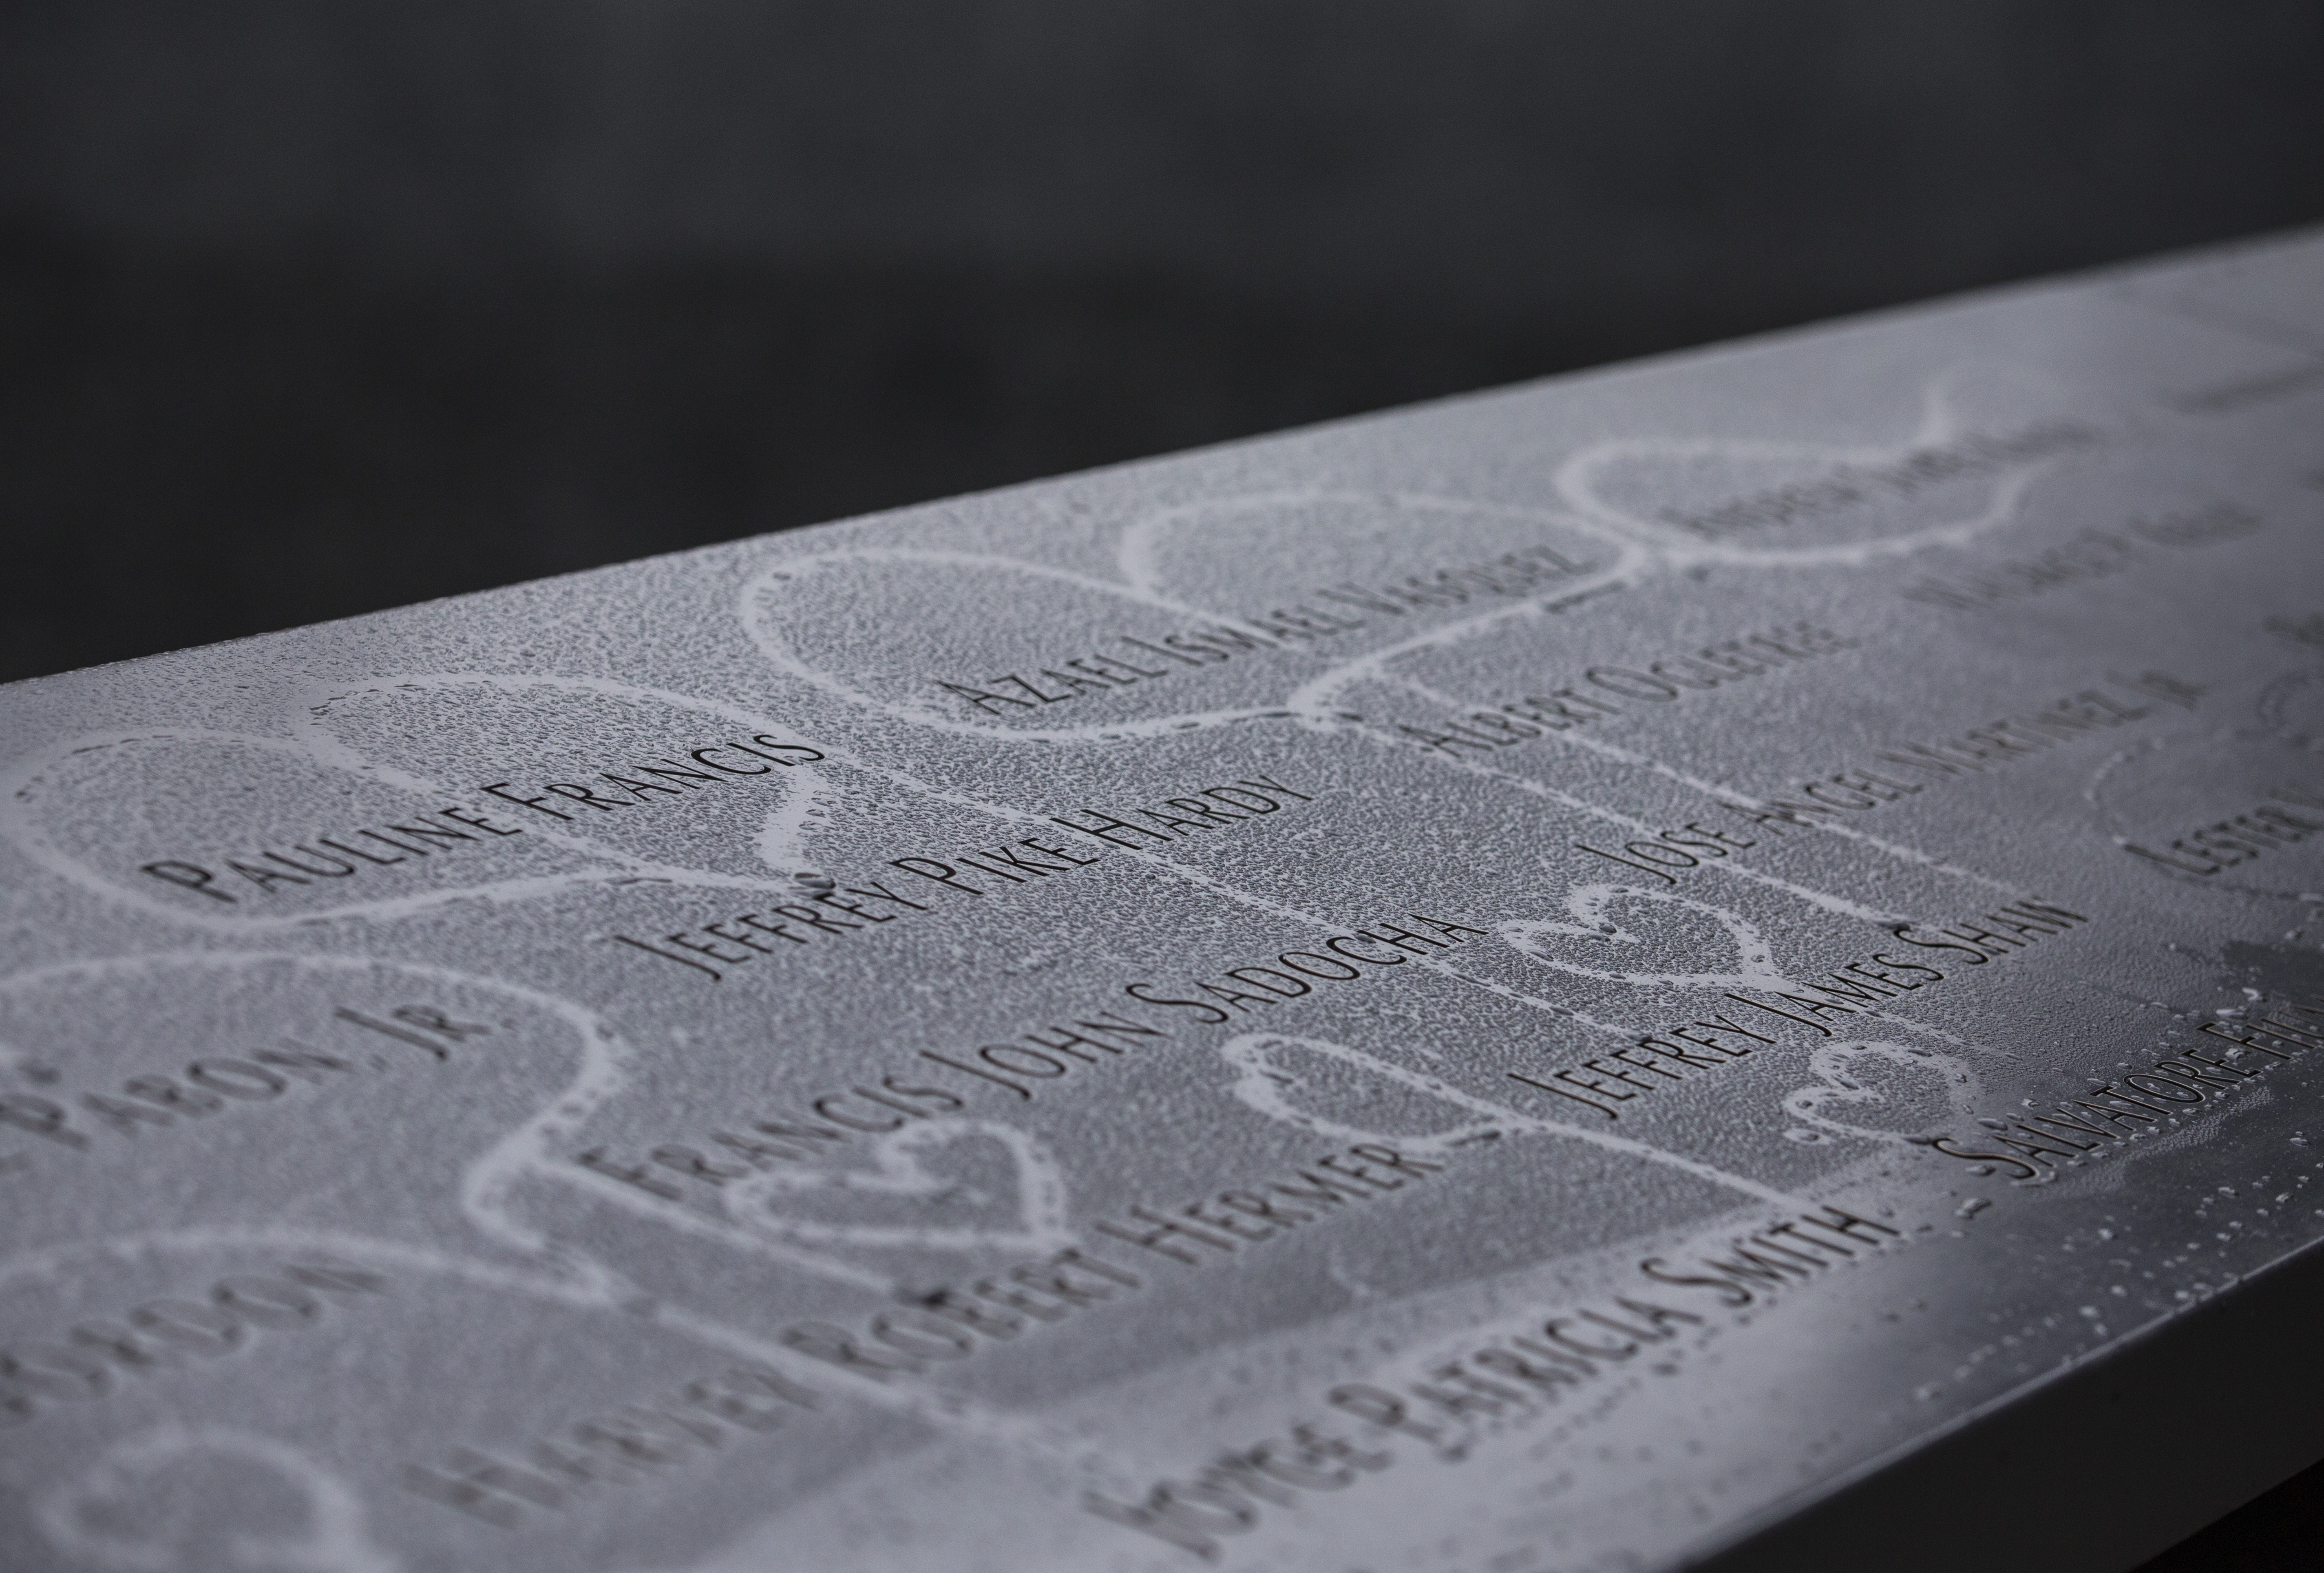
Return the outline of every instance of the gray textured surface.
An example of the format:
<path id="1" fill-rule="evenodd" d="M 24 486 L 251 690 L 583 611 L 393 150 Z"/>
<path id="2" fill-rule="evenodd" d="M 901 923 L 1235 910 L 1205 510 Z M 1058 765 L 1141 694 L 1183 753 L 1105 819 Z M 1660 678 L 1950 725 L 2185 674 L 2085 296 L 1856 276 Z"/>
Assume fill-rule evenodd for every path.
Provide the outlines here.
<path id="1" fill-rule="evenodd" d="M 9 973 L 0 983 L 2 1540 L 27 1568 L 1603 1568 L 1666 1566 L 2220 1293 L 2324 1234 L 2311 1113 L 2324 793 L 2324 565 L 2311 543 L 2324 498 L 2324 246 L 2310 239 L 1954 304 L 2 690 Z M 1108 1231 L 1144 1210 L 1209 1231 L 1154 1252 Z M 1326 1154 L 1370 1176 L 1308 1200 Z M 1010 1270 L 1084 1252 L 1046 1293 Z M 1047 870 L 972 866 L 999 846 Z"/>

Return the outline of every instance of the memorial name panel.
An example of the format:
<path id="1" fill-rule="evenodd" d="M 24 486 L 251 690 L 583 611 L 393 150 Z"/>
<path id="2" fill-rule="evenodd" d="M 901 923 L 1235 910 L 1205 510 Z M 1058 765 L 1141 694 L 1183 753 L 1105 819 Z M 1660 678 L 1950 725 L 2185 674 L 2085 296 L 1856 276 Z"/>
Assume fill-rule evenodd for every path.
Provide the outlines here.
<path id="1" fill-rule="evenodd" d="M 2324 244 L 2301 239 L 2212 263 L 2047 285 L 0 691 L 0 1542 L 23 1568 L 1065 1569 L 1677 1567 L 1748 1524 L 2116 1349 L 2324 1238 L 2324 490 L 2312 449 L 2324 376 L 2298 307 Z"/>

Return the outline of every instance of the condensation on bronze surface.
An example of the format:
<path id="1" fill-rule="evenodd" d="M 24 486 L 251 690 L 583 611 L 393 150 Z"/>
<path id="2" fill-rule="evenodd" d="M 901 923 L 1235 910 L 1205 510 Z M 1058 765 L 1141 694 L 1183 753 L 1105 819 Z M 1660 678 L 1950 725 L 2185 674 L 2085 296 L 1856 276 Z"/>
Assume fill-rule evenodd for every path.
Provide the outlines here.
<path id="1" fill-rule="evenodd" d="M 2323 469 L 2324 243 L 2303 239 L 2070 281 L 0 691 L 8 968 L 0 996 L 0 1545 L 24 1568 L 1654 1568 L 2217 1295 L 2324 1234 L 2324 654 Z"/>

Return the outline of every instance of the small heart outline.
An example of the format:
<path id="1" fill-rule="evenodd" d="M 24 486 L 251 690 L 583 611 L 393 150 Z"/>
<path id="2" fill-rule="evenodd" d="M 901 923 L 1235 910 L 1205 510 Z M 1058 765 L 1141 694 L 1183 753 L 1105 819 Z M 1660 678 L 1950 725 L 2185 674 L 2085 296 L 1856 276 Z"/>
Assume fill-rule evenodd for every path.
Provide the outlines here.
<path id="1" fill-rule="evenodd" d="M 1628 885 L 1595 882 L 1569 889 L 1564 904 L 1575 921 L 1512 920 L 1496 925 L 1501 939 L 1522 955 L 1560 970 L 1600 981 L 1692 988 L 1788 987 L 1790 981 L 1774 961 L 1770 946 L 1756 924 L 1729 909 L 1670 892 Z M 1538 943 L 1547 936 L 1568 936 L 1593 942 L 1640 945 L 1645 941 L 1610 918 L 1609 910 L 1626 899 L 1683 907 L 1709 917 L 1734 940 L 1738 970 L 1725 972 L 1624 972 L 1588 967 L 1545 952 Z"/>
<path id="2" fill-rule="evenodd" d="M 982 1119 L 934 1118 L 906 1126 L 871 1143 L 872 1170 L 770 1171 L 737 1184 L 726 1192 L 731 1209 L 752 1229 L 799 1243 L 879 1249 L 976 1250 L 988 1248 L 1037 1251 L 1060 1248 L 1074 1239 L 1067 1226 L 1067 1195 L 1061 1168 L 1044 1145 L 1016 1127 Z M 849 1192 L 919 1200 L 942 1196 L 960 1187 L 924 1164 L 923 1155 L 980 1137 L 996 1141 L 1010 1152 L 1016 1185 L 1014 1228 L 1001 1228 L 823 1222 L 785 1215 L 779 1210 L 783 1198 L 812 1192 Z"/>
<path id="3" fill-rule="evenodd" d="M 1895 1042 L 1858 1042 L 1822 1044 L 1809 1052 L 1808 1068 L 1817 1081 L 1785 1093 L 1781 1106 L 1789 1117 L 1841 1136 L 1913 1145 L 1950 1125 L 1969 1117 L 1977 1105 L 1979 1083 L 1968 1063 L 1953 1056 Z M 1856 1073 L 1858 1062 L 1868 1059 L 1896 1064 L 1917 1076 L 1934 1079 L 1947 1106 L 1942 1115 L 1911 1130 L 1868 1126 L 1838 1117 L 1832 1107 L 1897 1108 L 1895 1100 Z"/>

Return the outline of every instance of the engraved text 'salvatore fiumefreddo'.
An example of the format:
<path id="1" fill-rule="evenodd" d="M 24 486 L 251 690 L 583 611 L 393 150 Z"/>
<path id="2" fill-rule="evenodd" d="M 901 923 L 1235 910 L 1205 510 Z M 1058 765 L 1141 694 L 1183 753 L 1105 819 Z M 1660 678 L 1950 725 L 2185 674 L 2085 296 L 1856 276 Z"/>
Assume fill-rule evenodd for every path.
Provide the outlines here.
<path id="1" fill-rule="evenodd" d="M 2320 1451 L 2309 1322 L 2324 1186 L 2324 243 L 2308 236 L 1945 304 L 0 690 L 0 1558 L 11 1569 L 648 1570 L 1611 1571 L 1851 1543 L 1861 1566 L 2119 1566 Z"/>

